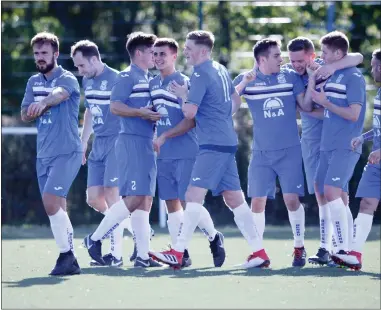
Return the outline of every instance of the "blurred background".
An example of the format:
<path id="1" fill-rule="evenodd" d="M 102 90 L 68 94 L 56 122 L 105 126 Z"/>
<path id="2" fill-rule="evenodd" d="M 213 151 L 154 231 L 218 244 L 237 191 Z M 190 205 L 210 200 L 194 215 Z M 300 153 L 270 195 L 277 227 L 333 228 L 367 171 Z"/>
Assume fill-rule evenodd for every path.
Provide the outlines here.
<path id="1" fill-rule="evenodd" d="M 35 170 L 36 140 L 34 128 L 24 128 L 35 124 L 22 124 L 19 113 L 27 79 L 36 72 L 29 40 L 38 32 L 45 30 L 55 33 L 60 38 L 60 49 L 59 64 L 77 74 L 69 54 L 71 45 L 82 39 L 90 39 L 98 44 L 104 62 L 115 69 L 122 70 L 129 65 L 129 58 L 125 49 L 126 35 L 134 31 L 152 32 L 161 37 L 173 37 L 182 47 L 187 32 L 198 29 L 209 30 L 215 34 L 216 40 L 213 57 L 228 67 L 232 78 L 244 70 L 252 68 L 253 64 L 252 48 L 256 41 L 269 36 L 280 39 L 282 43 L 284 63 L 288 62 L 286 47 L 288 41 L 300 35 L 309 37 L 315 44 L 316 51 L 320 54 L 319 37 L 333 30 L 343 31 L 349 37 L 351 52 L 361 52 L 364 56 L 364 62 L 360 67 L 367 80 L 367 111 L 365 130 L 370 130 L 372 123 L 373 101 L 377 87 L 370 75 L 370 63 L 372 50 L 380 47 L 381 15 L 381 1 L 325 2 L 235 2 L 216 1 L 204 2 L 133 2 L 115 2 L 111 1 L 89 2 L 43 1 L 29 2 L 1 1 L 2 34 L 1 56 L 2 74 L 2 94 L 1 115 L 2 127 L 1 174 L 2 224 L 12 225 L 29 224 L 49 224 L 40 197 Z M 73 225 L 98 223 L 104 217 L 86 205 L 86 184 L 87 166 L 82 166 L 68 196 L 68 207 Z M 239 136 L 239 150 L 236 156 L 243 190 L 246 195 L 247 183 L 247 174 L 252 138 L 252 120 L 248 110 L 244 107 L 235 116 L 236 129 Z M 213 197 L 208 193 L 205 203 L 217 225 L 233 224 L 233 214 L 225 207 L 222 197 Z M 268 202 L 266 210 L 266 223 L 279 225 L 288 224 L 288 215 L 278 186 L 276 199 Z M 370 150 L 370 145 L 365 145 L 363 153 L 356 167 L 350 186 L 350 206 L 355 218 L 359 207 L 359 199 L 353 198 Z M 306 225 L 318 225 L 318 209 L 314 195 L 306 195 L 301 201 L 306 204 Z M 178 61 L 178 69 L 189 75 L 192 69 L 185 66 L 183 56 L 180 50 Z M 153 225 L 158 222 L 158 201 L 156 197 L 150 218 Z M 81 101 L 79 121 L 81 127 L 84 107 Z M 381 223 L 380 207 L 373 221 Z"/>

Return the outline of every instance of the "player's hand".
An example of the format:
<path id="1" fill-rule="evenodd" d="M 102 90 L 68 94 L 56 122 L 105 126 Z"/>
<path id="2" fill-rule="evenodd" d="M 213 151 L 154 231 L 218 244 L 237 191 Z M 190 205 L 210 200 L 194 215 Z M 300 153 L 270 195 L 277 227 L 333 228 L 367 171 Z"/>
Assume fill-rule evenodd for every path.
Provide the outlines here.
<path id="1" fill-rule="evenodd" d="M 41 115 L 46 107 L 46 104 L 42 103 L 44 102 L 39 102 L 37 103 L 33 103 L 28 107 L 27 116 L 32 117 L 37 117 Z"/>
<path id="2" fill-rule="evenodd" d="M 325 93 L 323 87 L 320 87 L 320 90 L 322 91 L 319 92 L 313 89 L 311 91 L 311 96 L 313 101 L 321 106 L 326 108 L 329 102 Z"/>
<path id="3" fill-rule="evenodd" d="M 370 153 L 369 157 L 368 158 L 368 162 L 371 164 L 378 164 L 380 163 L 381 153 L 381 149 L 378 149 Z"/>
<path id="4" fill-rule="evenodd" d="M 143 107 L 141 108 L 140 109 L 140 115 L 142 119 L 149 120 L 154 122 L 158 121 L 161 117 L 161 114 L 158 112 L 152 111 L 152 108 L 148 107 Z"/>
<path id="5" fill-rule="evenodd" d="M 362 136 L 358 136 L 360 137 L 356 137 L 351 140 L 351 144 L 352 150 L 354 150 L 358 147 L 364 142 Z"/>
<path id="6" fill-rule="evenodd" d="M 171 81 L 168 86 L 168 91 L 172 93 L 178 97 L 179 98 L 183 98 L 181 99 L 187 98 L 189 85 L 187 80 L 185 80 L 183 85 L 178 84 L 176 81 Z"/>
<path id="7" fill-rule="evenodd" d="M 314 78 L 312 79 L 316 80 L 316 74 L 319 69 L 322 67 L 318 64 L 312 61 L 311 62 L 311 63 L 306 66 L 306 70 L 309 77 L 310 78 Z"/>
<path id="8" fill-rule="evenodd" d="M 326 64 L 317 69 L 316 74 L 316 76 L 317 80 L 324 79 L 324 80 L 327 79 L 334 74 L 335 70 L 334 69 L 331 65 Z"/>
<path id="9" fill-rule="evenodd" d="M 87 142 L 85 143 L 86 142 L 81 142 L 83 154 L 82 159 L 82 165 L 85 165 L 87 161 L 86 157 L 87 147 L 88 143 Z"/>
<path id="10" fill-rule="evenodd" d="M 154 139 L 153 143 L 154 151 L 158 153 L 156 154 L 160 154 L 160 150 L 161 146 L 165 143 L 166 139 L 162 134 L 161 136 L 160 136 L 155 139 Z"/>
<path id="11" fill-rule="evenodd" d="M 242 81 L 246 84 L 247 84 L 256 79 L 256 70 L 254 67 L 254 69 L 250 71 L 245 73 L 243 76 Z"/>

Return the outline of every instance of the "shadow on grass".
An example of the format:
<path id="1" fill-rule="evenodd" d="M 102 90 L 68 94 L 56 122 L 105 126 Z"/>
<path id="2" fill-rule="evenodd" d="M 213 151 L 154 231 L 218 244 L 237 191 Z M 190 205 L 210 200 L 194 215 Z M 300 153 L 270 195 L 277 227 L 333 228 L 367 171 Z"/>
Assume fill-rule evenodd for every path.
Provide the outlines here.
<path id="1" fill-rule="evenodd" d="M 373 280 L 381 281 L 381 275 L 378 273 L 358 271 L 352 271 L 340 268 L 318 267 L 312 267 L 298 268 L 290 267 L 279 269 L 259 269 L 253 268 L 249 269 L 229 268 L 231 269 L 210 267 L 194 268 L 188 268 L 180 270 L 172 270 L 171 268 L 164 266 L 165 267 L 152 269 L 134 268 L 118 268 L 88 267 L 82 268 L 82 275 L 94 275 L 99 276 L 122 277 L 151 278 L 168 277 L 175 279 L 198 278 L 206 277 L 233 276 L 266 277 L 276 276 L 303 277 L 308 277 L 313 276 L 317 278 L 323 277 L 330 278 L 340 278 L 349 276 L 364 277 L 368 277 Z M 9 281 L 1 282 L 8 288 L 23 288 L 27 287 L 59 284 L 65 281 L 69 280 L 70 276 L 53 277 L 47 276 L 43 277 L 28 278 L 13 282 Z"/>
<path id="2" fill-rule="evenodd" d="M 45 277 L 26 278 L 19 281 L 3 281 L 2 284 L 6 284 L 6 287 L 11 288 L 19 288 L 30 287 L 38 285 L 38 286 L 43 285 L 56 285 L 68 280 L 68 276 L 60 276 L 62 277 L 54 276 L 47 276 Z"/>
<path id="3" fill-rule="evenodd" d="M 374 280 L 381 280 L 381 275 L 378 273 L 358 271 L 353 271 L 341 268 L 319 267 L 310 267 L 300 268 L 290 267 L 278 269 L 274 269 L 268 268 L 264 269 L 254 268 L 249 269 L 229 268 L 230 269 L 210 267 L 196 268 L 188 268 L 180 270 L 174 270 L 166 266 L 161 268 L 148 269 L 134 268 L 82 268 L 82 273 L 95 275 L 106 276 L 145 277 L 156 278 L 165 276 L 173 278 L 193 278 L 204 277 L 233 276 L 257 276 L 262 277 L 279 276 L 302 277 L 310 277 L 308 276 L 335 278 L 352 276 L 361 277 L 369 277 Z"/>

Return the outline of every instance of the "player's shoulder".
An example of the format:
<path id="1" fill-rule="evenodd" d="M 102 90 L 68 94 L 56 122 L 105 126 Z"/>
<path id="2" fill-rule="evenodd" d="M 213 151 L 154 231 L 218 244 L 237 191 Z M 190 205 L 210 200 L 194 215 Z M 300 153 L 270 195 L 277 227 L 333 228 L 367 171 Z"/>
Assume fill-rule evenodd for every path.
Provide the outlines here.
<path id="1" fill-rule="evenodd" d="M 70 85 L 74 86 L 79 89 L 79 84 L 78 80 L 75 75 L 71 72 L 65 69 L 62 69 L 62 73 L 61 74 L 56 80 L 56 82 L 55 83 L 53 79 L 52 86 L 55 84 L 56 86 L 63 85 Z"/>
<path id="2" fill-rule="evenodd" d="M 66 78 L 73 79 L 77 80 L 77 79 L 73 73 L 67 70 L 62 68 L 62 75 L 61 73 L 60 78 Z"/>
<path id="3" fill-rule="evenodd" d="M 241 81 L 243 79 L 244 75 L 250 72 L 250 70 L 245 70 L 247 71 L 244 71 L 240 73 L 235 77 L 233 81 L 235 82 L 237 81 Z"/>
<path id="4" fill-rule="evenodd" d="M 29 77 L 28 82 L 29 83 L 35 84 L 40 83 L 42 85 L 44 84 L 42 80 L 42 78 L 43 78 L 41 73 L 37 73 Z"/>
<path id="5" fill-rule="evenodd" d="M 281 67 L 281 68 L 278 74 L 277 73 L 277 78 L 279 83 L 286 83 L 282 80 L 292 80 L 299 76 L 297 72 L 292 68 Z"/>
<path id="6" fill-rule="evenodd" d="M 129 79 L 133 79 L 134 77 L 134 72 L 132 71 L 130 66 L 125 69 L 119 72 L 118 72 L 117 76 L 117 80 L 121 81 Z"/>
<path id="7" fill-rule="evenodd" d="M 179 71 L 178 70 L 174 76 L 173 75 L 173 80 L 177 83 L 181 85 L 182 85 L 186 82 L 189 82 L 190 80 L 188 76 L 184 74 Z"/>
<path id="8" fill-rule="evenodd" d="M 286 66 L 282 66 L 280 69 L 280 70 L 278 74 L 292 75 L 296 74 L 296 72 L 292 67 L 292 66 L 290 67 Z"/>
<path id="9" fill-rule="evenodd" d="M 189 77 L 181 72 L 178 71 L 177 76 L 183 80 L 189 80 Z"/>
<path id="10" fill-rule="evenodd" d="M 285 63 L 287 64 L 283 64 L 281 67 L 281 69 L 293 69 L 292 64 L 290 63 Z"/>
<path id="11" fill-rule="evenodd" d="M 115 69 L 108 66 L 107 65 L 105 69 L 107 73 L 107 75 L 110 79 L 117 78 L 120 72 L 120 71 Z"/>
<path id="12" fill-rule="evenodd" d="M 338 80 L 342 74 L 342 76 L 343 80 L 351 80 L 356 79 L 363 80 L 365 81 L 364 77 L 362 73 L 358 68 L 354 66 L 354 67 L 345 68 L 337 71 L 336 75 L 338 75 Z"/>

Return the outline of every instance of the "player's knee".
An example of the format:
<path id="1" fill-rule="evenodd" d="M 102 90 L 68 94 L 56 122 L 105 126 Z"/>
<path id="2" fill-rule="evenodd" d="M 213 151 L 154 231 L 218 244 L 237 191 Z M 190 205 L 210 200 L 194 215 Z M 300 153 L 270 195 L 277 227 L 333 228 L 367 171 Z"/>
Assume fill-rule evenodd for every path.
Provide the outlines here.
<path id="1" fill-rule="evenodd" d="M 190 186 L 187 190 L 185 196 L 186 202 L 193 202 L 201 204 L 203 203 L 205 195 L 205 193 L 202 189 Z"/>
<path id="2" fill-rule="evenodd" d="M 87 197 L 86 201 L 89 206 L 99 212 L 103 212 L 104 206 L 104 200 L 103 202 L 101 201 L 105 199 L 103 198 L 105 197 L 87 196 Z"/>
<path id="3" fill-rule="evenodd" d="M 342 190 L 341 188 L 325 185 L 324 188 L 324 195 L 326 199 L 328 202 L 333 201 L 339 198 L 341 198 Z"/>
<path id="4" fill-rule="evenodd" d="M 226 205 L 231 209 L 232 209 L 236 208 L 240 206 L 245 202 L 243 193 L 241 192 L 243 191 L 224 191 L 223 194 L 223 198 Z"/>
<path id="5" fill-rule="evenodd" d="M 378 204 L 376 200 L 367 198 L 362 198 L 361 202 L 360 203 L 360 207 L 359 212 L 371 215 L 374 215 L 375 210 L 376 212 L 377 206 Z"/>
<path id="6" fill-rule="evenodd" d="M 183 207 L 180 201 L 180 200 L 176 199 L 178 200 L 166 200 L 166 204 L 168 213 L 173 213 L 178 211 L 182 209 L 183 209 Z"/>
<path id="7" fill-rule="evenodd" d="M 267 197 L 254 197 L 256 198 L 252 198 L 251 204 L 251 208 L 252 212 L 258 213 L 262 213 L 265 209 L 265 208 Z"/>
<path id="8" fill-rule="evenodd" d="M 294 194 L 285 194 L 283 198 L 286 206 L 289 211 L 295 211 L 299 208 L 300 204 L 300 201 L 298 195 Z"/>
<path id="9" fill-rule="evenodd" d="M 48 216 L 51 216 L 55 214 L 59 211 L 59 209 L 63 207 L 59 201 L 58 200 L 51 197 L 49 196 L 51 195 L 46 195 L 44 194 L 42 198 L 44 207 L 46 212 Z"/>
<path id="10" fill-rule="evenodd" d="M 104 189 L 104 197 L 108 207 L 111 208 L 111 206 L 120 200 L 118 188 L 110 187 L 112 188 L 106 187 Z"/>

